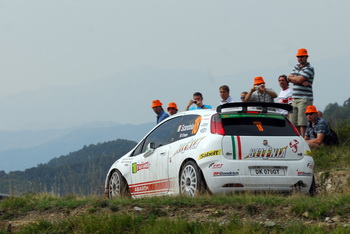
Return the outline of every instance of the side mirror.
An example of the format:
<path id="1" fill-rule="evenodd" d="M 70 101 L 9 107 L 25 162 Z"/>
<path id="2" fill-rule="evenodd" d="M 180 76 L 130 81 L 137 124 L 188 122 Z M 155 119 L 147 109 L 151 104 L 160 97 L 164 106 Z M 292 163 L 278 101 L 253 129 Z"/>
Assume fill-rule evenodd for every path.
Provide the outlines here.
<path id="1" fill-rule="evenodd" d="M 154 142 L 150 142 L 147 146 L 144 156 L 144 157 L 148 157 L 148 156 L 152 155 L 155 149 L 155 144 Z"/>

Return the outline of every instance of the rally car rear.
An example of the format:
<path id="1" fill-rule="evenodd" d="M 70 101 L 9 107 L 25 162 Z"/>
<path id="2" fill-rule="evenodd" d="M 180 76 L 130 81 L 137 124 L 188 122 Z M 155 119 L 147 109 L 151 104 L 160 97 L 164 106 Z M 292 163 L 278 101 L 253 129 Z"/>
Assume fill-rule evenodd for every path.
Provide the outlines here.
<path id="1" fill-rule="evenodd" d="M 201 166 L 209 190 L 215 193 L 224 193 L 236 191 L 268 191 L 289 192 L 295 190 L 305 193 L 313 192 L 314 185 L 313 175 L 314 161 L 310 154 L 310 150 L 305 140 L 300 136 L 298 132 L 289 120 L 279 114 L 274 108 L 289 109 L 289 105 L 282 104 L 252 103 L 232 103 L 218 107 L 218 113 L 212 116 L 211 127 L 211 133 L 222 135 L 222 157 L 217 157 L 215 162 L 208 160 L 207 165 L 203 162 Z"/>

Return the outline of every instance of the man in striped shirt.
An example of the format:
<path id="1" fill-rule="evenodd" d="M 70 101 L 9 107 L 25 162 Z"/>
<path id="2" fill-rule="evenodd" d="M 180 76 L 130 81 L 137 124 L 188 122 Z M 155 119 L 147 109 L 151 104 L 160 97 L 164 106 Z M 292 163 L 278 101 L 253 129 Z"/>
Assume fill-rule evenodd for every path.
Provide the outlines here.
<path id="1" fill-rule="evenodd" d="M 313 93 L 312 86 L 314 78 L 314 68 L 307 62 L 308 58 L 308 53 L 306 49 L 302 48 L 297 51 L 298 52 L 296 56 L 298 60 L 299 64 L 296 65 L 292 71 L 292 72 L 288 77 L 289 82 L 293 83 L 293 102 L 292 104 L 293 108 L 293 112 L 291 116 L 291 121 L 297 128 L 304 138 L 307 124 L 307 119 L 305 113 L 306 107 L 313 104 Z"/>

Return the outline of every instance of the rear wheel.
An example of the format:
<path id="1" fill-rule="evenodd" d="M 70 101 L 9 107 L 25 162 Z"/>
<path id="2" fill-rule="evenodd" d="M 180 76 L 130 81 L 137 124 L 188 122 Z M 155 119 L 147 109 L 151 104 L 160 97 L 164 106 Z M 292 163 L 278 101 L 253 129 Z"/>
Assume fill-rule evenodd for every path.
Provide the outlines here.
<path id="1" fill-rule="evenodd" d="M 109 198 L 118 197 L 130 197 L 130 194 L 127 183 L 125 179 L 118 170 L 115 170 L 111 175 L 108 184 L 109 191 L 108 196 Z"/>
<path id="2" fill-rule="evenodd" d="M 193 161 L 189 161 L 185 163 L 185 164 L 182 168 L 180 175 L 180 194 L 186 196 L 193 197 L 203 192 L 204 190 L 204 184 L 203 180 L 202 175 L 197 165 Z"/>
<path id="3" fill-rule="evenodd" d="M 316 196 L 316 185 L 314 176 L 313 175 L 312 182 L 309 192 L 309 195 L 313 197 L 314 196 Z"/>

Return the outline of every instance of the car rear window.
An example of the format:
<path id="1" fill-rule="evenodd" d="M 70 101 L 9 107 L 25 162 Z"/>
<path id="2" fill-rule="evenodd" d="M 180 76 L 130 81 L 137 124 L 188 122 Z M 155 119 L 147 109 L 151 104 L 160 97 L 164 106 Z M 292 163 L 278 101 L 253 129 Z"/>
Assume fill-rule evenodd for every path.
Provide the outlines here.
<path id="1" fill-rule="evenodd" d="M 290 123 L 282 116 L 278 115 L 254 114 L 226 114 L 221 116 L 222 121 L 225 131 L 225 135 L 253 136 L 295 136 L 297 135 Z"/>

